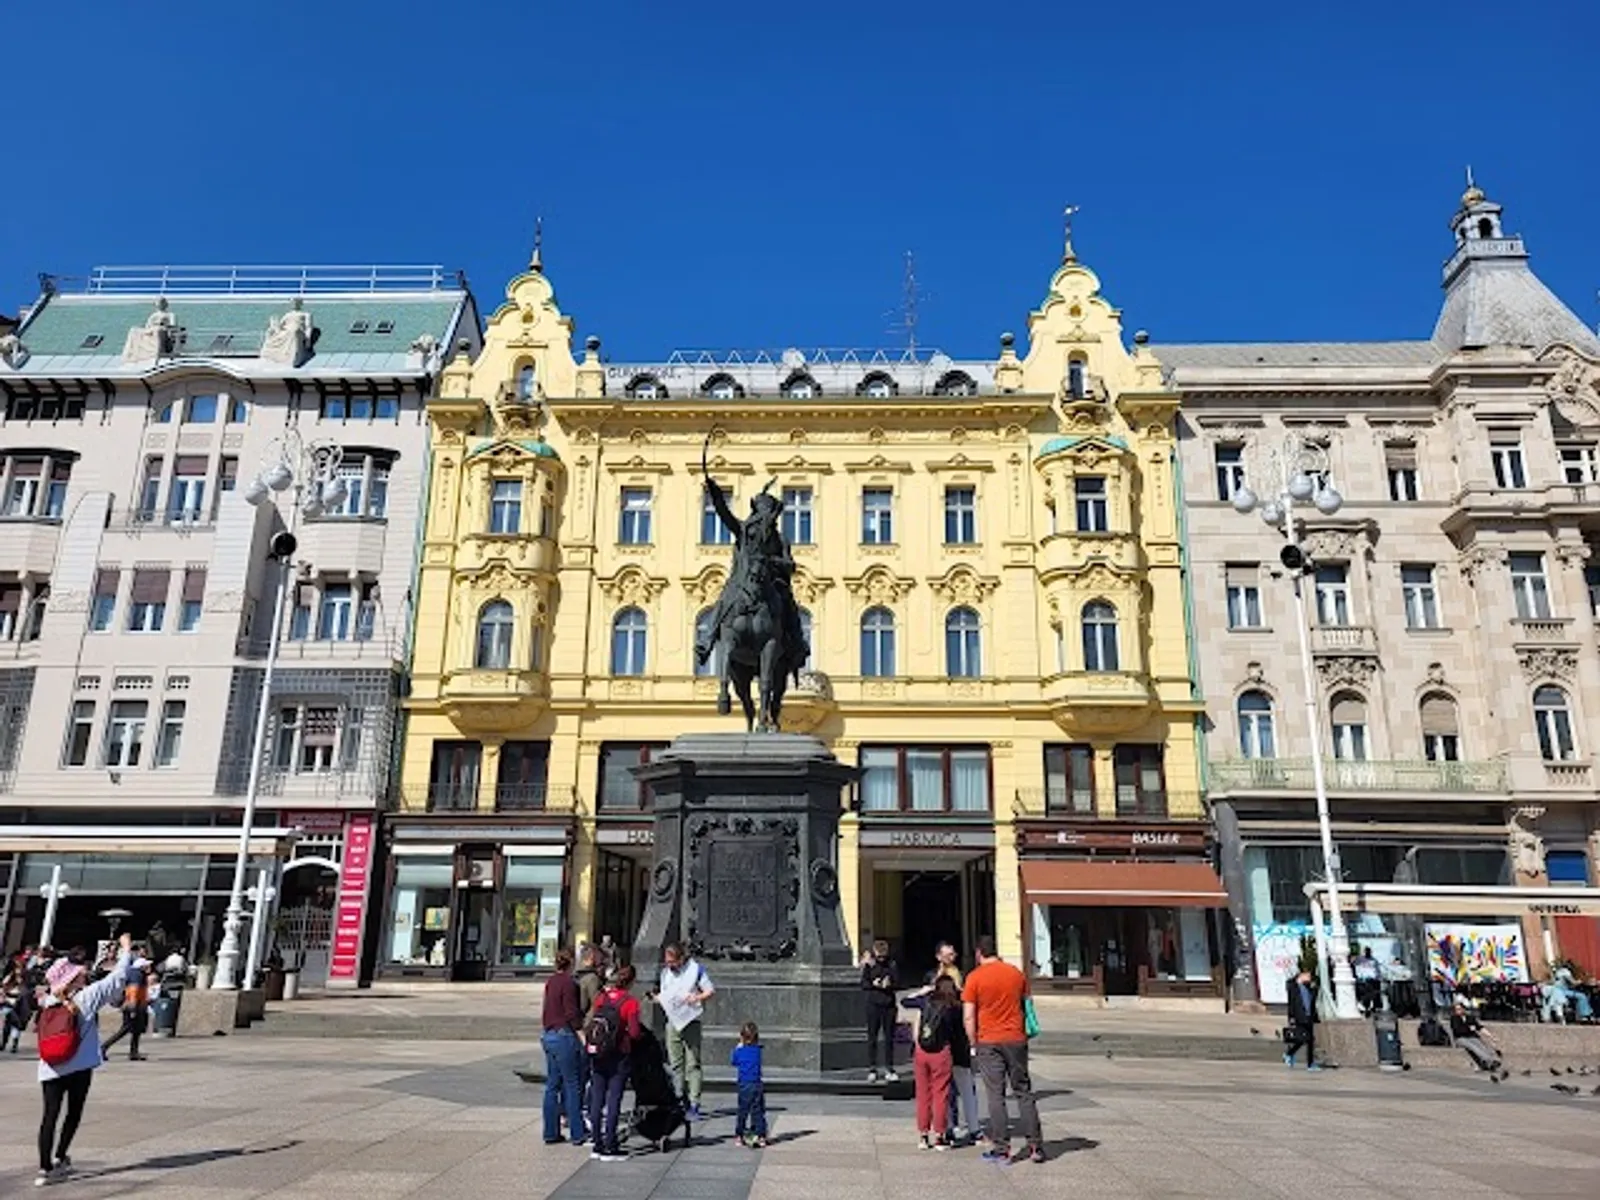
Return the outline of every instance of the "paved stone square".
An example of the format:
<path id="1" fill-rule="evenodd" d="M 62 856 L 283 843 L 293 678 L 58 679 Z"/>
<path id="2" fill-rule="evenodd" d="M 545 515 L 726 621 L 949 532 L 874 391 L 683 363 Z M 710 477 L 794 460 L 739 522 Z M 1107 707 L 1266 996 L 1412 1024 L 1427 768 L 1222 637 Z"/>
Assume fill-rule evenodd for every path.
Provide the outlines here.
<path id="1" fill-rule="evenodd" d="M 1600 1194 L 1600 1096 L 1559 1096 L 1544 1078 L 1515 1076 L 1501 1086 L 1466 1074 L 1329 1071 L 1316 1076 L 1263 1063 L 1072 1057 L 1043 1058 L 1034 1065 L 1052 1160 L 1043 1166 L 990 1167 L 972 1150 L 918 1153 L 910 1105 L 871 1099 L 771 1097 L 774 1146 L 760 1153 L 733 1144 L 731 1108 L 698 1127 L 695 1147 L 666 1155 L 642 1154 L 624 1164 L 591 1163 L 582 1149 L 541 1144 L 538 1089 L 515 1082 L 510 1068 L 528 1059 L 531 1048 L 498 1044 L 240 1036 L 208 1040 L 150 1041 L 143 1065 L 118 1059 L 97 1075 L 74 1154 L 79 1174 L 44 1195 L 175 1200 L 496 1196 L 596 1200 L 919 1200 L 931 1192 L 983 1196 L 1210 1197 L 1593 1197 Z M 0 1196 L 31 1195 L 39 1096 L 31 1057 L 0 1057 Z"/>

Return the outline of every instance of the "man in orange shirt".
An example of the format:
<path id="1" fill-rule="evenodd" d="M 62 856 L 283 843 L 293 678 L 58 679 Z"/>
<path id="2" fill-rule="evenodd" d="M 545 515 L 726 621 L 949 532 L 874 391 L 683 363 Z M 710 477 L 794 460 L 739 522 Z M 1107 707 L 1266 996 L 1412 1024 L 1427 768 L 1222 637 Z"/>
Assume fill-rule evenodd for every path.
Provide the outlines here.
<path id="1" fill-rule="evenodd" d="M 976 948 L 977 966 L 967 975 L 962 995 L 965 1027 L 973 1053 L 973 1061 L 985 1084 L 991 1146 L 982 1157 L 989 1161 L 1045 1161 L 1040 1120 L 1028 1070 L 1028 1047 L 1023 1003 L 1030 990 L 1024 973 L 999 958 L 992 936 L 979 937 Z M 1025 1146 L 1016 1156 L 1011 1155 L 1006 1098 L 1007 1083 L 1017 1098 L 1020 1124 Z"/>

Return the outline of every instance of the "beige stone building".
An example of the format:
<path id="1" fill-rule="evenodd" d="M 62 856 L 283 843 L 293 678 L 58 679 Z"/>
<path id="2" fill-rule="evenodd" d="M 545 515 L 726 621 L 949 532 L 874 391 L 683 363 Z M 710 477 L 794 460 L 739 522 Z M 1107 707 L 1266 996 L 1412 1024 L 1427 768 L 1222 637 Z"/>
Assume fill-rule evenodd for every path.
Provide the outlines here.
<path id="1" fill-rule="evenodd" d="M 1444 268 L 1442 308 L 1431 340 L 1363 343 L 1168 345 L 1155 348 L 1183 402 L 1181 443 L 1198 648 L 1210 719 L 1206 734 L 1207 782 L 1230 886 L 1237 950 L 1234 996 L 1282 1000 L 1282 981 L 1308 917 L 1302 884 L 1321 875 L 1292 584 L 1278 561 L 1283 535 L 1230 502 L 1288 435 L 1323 449 L 1344 507 L 1328 518 L 1309 508 L 1305 545 L 1315 565 L 1305 583 L 1336 841 L 1347 881 L 1482 885 L 1549 882 L 1581 886 L 1597 883 L 1595 752 L 1600 748 L 1600 662 L 1595 653 L 1600 584 L 1589 558 L 1600 523 L 1600 341 L 1532 274 L 1522 239 L 1503 230 L 1501 207 L 1470 186 L 1451 224 L 1456 242 Z M 1525 920 L 1523 952 L 1537 974 L 1549 948 L 1599 967 L 1593 920 L 1577 917 Z M 1405 930 L 1365 916 L 1352 925 L 1352 939 L 1390 957 Z"/>

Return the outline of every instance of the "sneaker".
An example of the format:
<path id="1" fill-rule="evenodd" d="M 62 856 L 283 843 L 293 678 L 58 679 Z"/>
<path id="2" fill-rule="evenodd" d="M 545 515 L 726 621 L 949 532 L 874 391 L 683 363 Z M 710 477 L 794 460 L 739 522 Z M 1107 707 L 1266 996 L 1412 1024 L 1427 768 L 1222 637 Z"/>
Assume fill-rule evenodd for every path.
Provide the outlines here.
<path id="1" fill-rule="evenodd" d="M 691 1123 L 698 1123 L 702 1121 L 702 1112 L 699 1104 L 691 1104 L 686 1111 L 686 1120 Z"/>
<path id="2" fill-rule="evenodd" d="M 62 1179 L 69 1175 L 72 1171 L 72 1161 L 69 1156 L 63 1154 L 58 1157 L 52 1173 L 55 1179 Z"/>
<path id="3" fill-rule="evenodd" d="M 1306 1068 L 1310 1072 L 1320 1072 L 1324 1069 L 1318 1063 L 1312 1063 Z"/>
<path id="4" fill-rule="evenodd" d="M 766 1136 L 758 1136 L 753 1139 L 751 1144 L 753 1149 L 764 1149 L 768 1147 L 769 1142 Z"/>
<path id="5" fill-rule="evenodd" d="M 875 1068 L 869 1068 L 866 1077 L 866 1082 L 870 1084 L 875 1083 L 879 1081 L 879 1071 Z"/>
<path id="6" fill-rule="evenodd" d="M 948 1139 L 942 1138 L 936 1140 L 931 1144 L 934 1150 L 943 1152 L 951 1150 L 951 1144 Z"/>
<path id="7" fill-rule="evenodd" d="M 926 1135 L 919 1135 L 917 1148 L 922 1151 L 931 1150 L 933 1147 L 930 1138 Z"/>
<path id="8" fill-rule="evenodd" d="M 47 1186 L 53 1182 L 55 1177 L 53 1171 L 41 1169 L 36 1174 L 34 1180 L 34 1187 L 40 1187 Z"/>
<path id="9" fill-rule="evenodd" d="M 991 1144 L 989 1148 L 982 1153 L 981 1159 L 987 1162 L 1004 1163 L 1009 1162 L 1011 1157 L 1009 1147 L 1001 1144 Z"/>
<path id="10" fill-rule="evenodd" d="M 1286 1067 L 1293 1069 L 1295 1062 L 1294 1056 L 1291 1054 L 1284 1054 L 1283 1060 Z"/>
<path id="11" fill-rule="evenodd" d="M 589 1156 L 590 1160 L 594 1161 L 598 1161 L 602 1160 L 603 1156 L 602 1152 L 597 1148 L 591 1148 Z"/>
<path id="12" fill-rule="evenodd" d="M 957 1143 L 964 1144 L 970 1139 L 970 1131 L 965 1126 L 956 1126 L 949 1132 L 949 1140 L 953 1143 Z"/>
<path id="13" fill-rule="evenodd" d="M 1028 1160 L 1035 1164 L 1042 1164 L 1047 1161 L 1046 1153 L 1042 1145 L 1036 1144 L 1029 1149 Z"/>
<path id="14" fill-rule="evenodd" d="M 614 1150 L 600 1155 L 600 1161 L 607 1162 L 619 1162 L 627 1160 L 628 1155 L 620 1150 Z"/>
<path id="15" fill-rule="evenodd" d="M 890 1069 L 884 1073 L 884 1080 L 887 1082 L 898 1082 L 900 1077 L 898 1075 L 894 1070 Z"/>

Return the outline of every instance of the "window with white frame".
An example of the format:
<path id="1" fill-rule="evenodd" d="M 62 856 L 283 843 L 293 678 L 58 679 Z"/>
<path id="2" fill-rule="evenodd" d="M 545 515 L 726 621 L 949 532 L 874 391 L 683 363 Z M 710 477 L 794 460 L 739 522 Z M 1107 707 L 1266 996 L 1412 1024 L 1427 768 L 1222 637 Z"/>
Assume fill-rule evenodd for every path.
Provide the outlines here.
<path id="1" fill-rule="evenodd" d="M 205 495 L 209 469 L 208 459 L 203 455 L 180 455 L 175 459 L 173 476 L 169 486 L 166 511 L 167 521 L 176 524 L 199 522 L 205 513 Z"/>
<path id="2" fill-rule="evenodd" d="M 1367 761 L 1369 754 L 1366 707 L 1365 701 L 1358 695 L 1347 692 L 1334 695 L 1330 704 L 1330 721 L 1332 732 L 1332 754 L 1336 760 L 1358 762 Z"/>
<path id="3" fill-rule="evenodd" d="M 23 592 L 23 587 L 20 581 L 12 580 L 0 580 L 0 641 L 12 641 L 16 636 L 20 627 Z"/>
<path id="4" fill-rule="evenodd" d="M 889 377 L 882 375 L 874 375 L 867 378 L 862 389 L 862 394 L 868 398 L 881 399 L 887 399 L 892 397 L 894 393 L 894 384 Z"/>
<path id="5" fill-rule="evenodd" d="M 1221 443 L 1214 446 L 1214 462 L 1218 500 L 1230 501 L 1245 484 L 1244 446 L 1236 443 Z"/>
<path id="6" fill-rule="evenodd" d="M 495 600 L 486 604 L 479 613 L 475 658 L 475 666 L 480 669 L 503 670 L 510 669 L 514 623 L 514 613 L 511 604 L 503 600 Z"/>
<path id="7" fill-rule="evenodd" d="M 171 767 L 176 765 L 180 751 L 186 712 L 186 702 L 181 700 L 168 700 L 163 703 L 161 723 L 158 735 L 155 763 L 156 767 Z"/>
<path id="8" fill-rule="evenodd" d="M 1081 617 L 1084 670 L 1091 672 L 1113 672 L 1120 670 L 1120 658 L 1117 611 L 1109 602 L 1093 601 L 1083 607 Z"/>
<path id="9" fill-rule="evenodd" d="M 818 393 L 817 384 L 811 376 L 803 373 L 799 373 L 790 377 L 780 388 L 781 393 L 789 399 L 802 400 L 814 399 Z"/>
<path id="10" fill-rule="evenodd" d="M 1326 627 L 1342 627 L 1351 625 L 1351 610 L 1348 577 L 1348 566 L 1344 564 L 1328 564 L 1316 566 L 1314 578 L 1316 616 L 1318 625 Z"/>
<path id="11" fill-rule="evenodd" d="M 325 582 L 321 591 L 317 625 L 317 641 L 345 641 L 351 639 L 354 626 L 355 608 L 354 589 L 349 582 Z"/>
<path id="12" fill-rule="evenodd" d="M 1109 514 L 1107 496 L 1107 480 L 1101 476 L 1079 476 L 1074 479 L 1076 526 L 1078 532 L 1104 533 L 1109 531 Z"/>
<path id="13" fill-rule="evenodd" d="M 619 543 L 626 545 L 650 545 L 652 533 L 651 527 L 652 495 L 650 488 L 623 487 L 620 494 Z"/>
<path id="14" fill-rule="evenodd" d="M 725 545 L 732 544 L 734 537 L 733 531 L 724 523 L 717 512 L 708 486 L 702 489 L 700 541 L 702 545 Z M 734 506 L 734 494 L 731 489 L 724 489 L 730 508 Z"/>
<path id="15" fill-rule="evenodd" d="M 637 607 L 629 607 L 618 612 L 613 620 L 611 651 L 611 675 L 616 676 L 641 676 L 646 673 L 648 633 L 648 621 L 645 613 Z"/>
<path id="16" fill-rule="evenodd" d="M 1496 487 L 1504 489 L 1520 489 L 1527 486 L 1527 480 L 1520 434 L 1515 431 L 1495 431 L 1490 435 L 1490 455 Z"/>
<path id="17" fill-rule="evenodd" d="M 781 531 L 786 542 L 791 545 L 808 545 L 813 543 L 813 490 L 808 487 L 787 487 L 782 492 L 783 510 L 781 520 Z"/>
<path id="18" fill-rule="evenodd" d="M 977 517 L 975 489 L 969 486 L 951 486 L 944 490 L 944 540 L 947 545 L 974 544 L 978 541 L 976 523 Z"/>
<path id="19" fill-rule="evenodd" d="M 147 701 L 118 700 L 111 703 L 103 743 L 102 764 L 107 767 L 133 767 L 139 765 L 145 733 L 148 706 Z"/>
<path id="20" fill-rule="evenodd" d="M 1386 448 L 1385 455 L 1389 497 L 1393 502 L 1413 502 L 1419 499 L 1417 456 L 1415 445 L 1397 445 Z"/>
<path id="21" fill-rule="evenodd" d="M 1559 451 L 1564 481 L 1570 484 L 1586 484 L 1600 481 L 1600 452 L 1594 442 L 1561 444 Z"/>
<path id="22" fill-rule="evenodd" d="M 1073 399 L 1085 399 L 1088 394 L 1086 362 L 1080 358 L 1071 358 L 1068 364 L 1068 390 Z"/>
<path id="23" fill-rule="evenodd" d="M 523 485 L 521 480 L 493 480 L 491 491 L 489 532 L 496 534 L 515 534 L 520 533 Z"/>
<path id="24" fill-rule="evenodd" d="M 206 567 L 190 567 L 185 569 L 182 586 L 182 597 L 180 611 L 179 632 L 192 632 L 197 629 L 202 615 L 204 595 L 208 572 Z"/>
<path id="25" fill-rule="evenodd" d="M 896 672 L 896 631 L 894 614 L 884 607 L 872 607 L 862 615 L 860 647 L 861 673 L 862 677 L 893 677 Z"/>
<path id="26" fill-rule="evenodd" d="M 1519 619 L 1527 620 L 1551 618 L 1551 610 L 1548 584 L 1542 554 L 1521 552 L 1509 554 L 1508 564 L 1516 612 Z"/>
<path id="27" fill-rule="evenodd" d="M 140 492 L 140 503 L 137 515 L 140 520 L 153 521 L 157 518 L 164 462 L 162 456 L 148 456 L 145 461 Z"/>
<path id="28" fill-rule="evenodd" d="M 869 487 L 862 490 L 862 544 L 893 545 L 893 494 L 890 488 Z"/>
<path id="29" fill-rule="evenodd" d="M 1567 695 L 1561 688 L 1553 685 L 1545 685 L 1536 689 L 1533 695 L 1534 720 L 1542 759 L 1553 762 L 1574 760 L 1578 755 L 1574 735 L 1574 724 Z"/>
<path id="30" fill-rule="evenodd" d="M 43 458 L 14 458 L 9 463 L 11 476 L 5 500 L 4 516 L 9 517 L 26 517 L 35 515 L 37 509 L 42 488 L 42 475 L 45 464 Z"/>
<path id="31" fill-rule="evenodd" d="M 1440 627 L 1439 609 L 1435 581 L 1435 572 L 1433 564 L 1402 564 L 1401 570 L 1403 599 L 1408 629 L 1435 629 Z"/>
<path id="32" fill-rule="evenodd" d="M 982 813 L 991 810 L 990 747 L 914 745 L 894 746 L 862 746 L 857 760 L 862 773 L 859 784 L 860 810 L 864 813 Z"/>
<path id="33" fill-rule="evenodd" d="M 94 632 L 104 632 L 110 629 L 113 621 L 120 580 L 120 570 L 113 568 L 101 568 L 97 571 L 94 594 L 91 601 L 90 628 Z"/>
<path id="34" fill-rule="evenodd" d="M 280 706 L 273 755 L 273 768 L 280 772 L 292 774 L 318 774 L 331 772 L 344 760 L 339 752 L 340 738 L 351 734 L 341 715 L 341 708 L 336 705 L 300 703 Z"/>
<path id="35" fill-rule="evenodd" d="M 1426 694 L 1421 700 L 1419 714 L 1425 759 L 1431 762 L 1458 762 L 1461 756 L 1457 705 L 1450 696 L 1438 692 Z"/>
<path id="36" fill-rule="evenodd" d="M 11 518 L 47 518 L 58 519 L 63 516 L 74 456 L 62 452 L 39 455 L 28 454 L 0 456 L 0 475 L 8 478 L 5 494 L 0 500 L 0 516 Z"/>
<path id="37" fill-rule="evenodd" d="M 697 654 L 692 654 L 694 675 L 701 677 L 720 677 L 721 669 L 722 650 L 720 642 L 710 642 L 713 610 L 710 606 L 700 610 L 695 619 L 694 634 L 694 645 L 710 644 L 711 652 L 706 661 L 701 662 Z"/>
<path id="38" fill-rule="evenodd" d="M 370 453 L 346 451 L 337 470 L 338 478 L 344 483 L 345 493 L 342 503 L 335 509 L 323 511 L 323 518 L 381 518 L 386 516 L 388 482 L 392 460 L 387 456 Z"/>
<path id="39" fill-rule="evenodd" d="M 1253 564 L 1228 564 L 1225 569 L 1226 600 L 1229 628 L 1235 630 L 1262 628 L 1263 622 L 1259 577 L 1259 565 Z"/>
<path id="40" fill-rule="evenodd" d="M 127 629 L 132 632 L 159 632 L 163 627 L 171 572 L 164 569 L 136 569 L 133 576 L 128 609 Z"/>
<path id="41" fill-rule="evenodd" d="M 536 384 L 536 372 L 533 364 L 525 364 L 517 372 L 516 391 L 517 399 L 524 404 L 529 403 L 535 398 Z"/>
<path id="42" fill-rule="evenodd" d="M 92 732 L 96 714 L 96 704 L 93 700 L 79 699 L 73 702 L 70 715 L 63 755 L 63 766 L 83 766 L 87 765 L 92 739 Z"/>
<path id="43" fill-rule="evenodd" d="M 947 675 L 951 678 L 976 678 L 982 675 L 979 615 L 970 607 L 957 607 L 947 614 L 945 628 Z"/>
<path id="44" fill-rule="evenodd" d="M 1273 705 L 1269 696 L 1257 689 L 1241 693 L 1236 705 L 1239 734 L 1240 755 L 1247 759 L 1272 759 L 1276 757 L 1276 744 Z"/>

